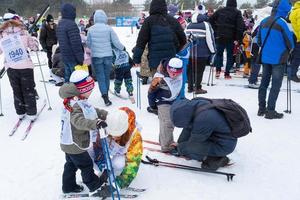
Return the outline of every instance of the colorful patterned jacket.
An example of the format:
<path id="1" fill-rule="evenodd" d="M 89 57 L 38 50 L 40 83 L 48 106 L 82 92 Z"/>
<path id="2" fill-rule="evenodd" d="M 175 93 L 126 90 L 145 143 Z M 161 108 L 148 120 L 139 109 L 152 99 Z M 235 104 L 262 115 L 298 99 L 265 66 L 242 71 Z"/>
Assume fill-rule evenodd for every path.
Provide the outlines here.
<path id="1" fill-rule="evenodd" d="M 120 188 L 124 188 L 128 187 L 135 177 L 136 177 L 142 157 L 143 153 L 142 139 L 141 134 L 137 127 L 136 126 L 136 118 L 135 114 L 132 110 L 127 107 L 123 107 L 119 109 L 124 111 L 128 114 L 128 118 L 129 126 L 127 131 L 129 140 L 126 142 L 130 142 L 126 155 L 126 161 L 125 166 L 122 172 L 119 176 L 116 177 L 116 181 L 118 185 Z M 96 144 L 98 145 L 94 145 L 94 150 L 96 155 L 95 160 L 96 164 L 101 158 L 101 155 L 97 155 L 97 149 L 99 152 L 99 148 L 101 148 L 99 139 L 98 137 Z"/>

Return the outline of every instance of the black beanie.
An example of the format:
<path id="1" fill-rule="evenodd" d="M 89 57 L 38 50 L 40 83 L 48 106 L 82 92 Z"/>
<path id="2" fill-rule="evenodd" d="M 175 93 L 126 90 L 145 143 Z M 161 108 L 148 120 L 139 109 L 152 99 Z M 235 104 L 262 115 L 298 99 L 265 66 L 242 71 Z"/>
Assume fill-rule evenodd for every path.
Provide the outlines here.
<path id="1" fill-rule="evenodd" d="M 49 24 L 49 22 L 54 22 L 54 19 L 52 15 L 50 14 L 48 14 L 46 18 L 46 20 Z"/>

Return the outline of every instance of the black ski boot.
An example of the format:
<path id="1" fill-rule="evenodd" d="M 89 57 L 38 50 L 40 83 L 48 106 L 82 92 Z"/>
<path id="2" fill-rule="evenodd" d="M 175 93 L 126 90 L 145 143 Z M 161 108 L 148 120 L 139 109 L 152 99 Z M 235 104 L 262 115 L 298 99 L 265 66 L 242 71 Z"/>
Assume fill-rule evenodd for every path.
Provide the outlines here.
<path id="1" fill-rule="evenodd" d="M 80 185 L 77 185 L 73 188 L 75 189 L 69 190 L 64 190 L 63 188 L 63 193 L 67 194 L 68 193 L 79 193 L 83 191 L 84 189 L 84 187 Z"/>
<path id="2" fill-rule="evenodd" d="M 148 77 L 141 76 L 143 77 L 141 77 L 142 83 L 142 85 L 146 85 L 148 82 Z"/>
<path id="3" fill-rule="evenodd" d="M 229 162 L 229 158 L 226 156 L 222 157 L 218 157 L 208 156 L 207 157 L 202 163 L 201 168 L 206 169 L 208 169 L 216 171 L 218 168 L 226 166 Z"/>
<path id="4" fill-rule="evenodd" d="M 149 107 L 147 107 L 147 111 L 150 113 L 154 113 L 152 114 L 158 115 L 158 109 L 156 108 L 157 109 L 153 108 L 152 109 L 149 105 Z"/>
<path id="5" fill-rule="evenodd" d="M 260 116 L 264 116 L 266 113 L 266 109 L 264 108 L 259 108 L 257 115 Z"/>
<path id="6" fill-rule="evenodd" d="M 272 111 L 267 111 L 265 115 L 265 118 L 268 119 L 279 119 L 283 118 L 284 114 L 283 113 L 279 113 L 274 110 Z"/>
<path id="7" fill-rule="evenodd" d="M 102 97 L 106 106 L 108 106 L 112 105 L 112 103 L 109 99 L 109 98 L 107 94 L 103 94 L 105 95 L 102 95 Z"/>

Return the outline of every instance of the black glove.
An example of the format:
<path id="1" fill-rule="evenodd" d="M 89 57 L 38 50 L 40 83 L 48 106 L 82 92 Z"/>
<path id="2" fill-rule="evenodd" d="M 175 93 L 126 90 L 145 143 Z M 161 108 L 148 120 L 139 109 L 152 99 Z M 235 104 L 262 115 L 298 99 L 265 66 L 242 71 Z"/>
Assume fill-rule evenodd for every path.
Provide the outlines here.
<path id="1" fill-rule="evenodd" d="M 98 120 L 96 124 L 97 128 L 97 129 L 106 128 L 107 127 L 107 123 L 105 121 L 99 120 Z"/>

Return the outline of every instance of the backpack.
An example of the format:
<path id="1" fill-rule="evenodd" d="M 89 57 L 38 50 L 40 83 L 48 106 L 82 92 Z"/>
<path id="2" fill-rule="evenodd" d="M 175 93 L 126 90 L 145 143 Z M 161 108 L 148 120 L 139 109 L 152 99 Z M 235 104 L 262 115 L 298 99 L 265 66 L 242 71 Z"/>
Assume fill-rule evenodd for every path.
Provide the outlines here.
<path id="1" fill-rule="evenodd" d="M 195 117 L 197 115 L 196 114 L 208 109 L 213 108 L 214 108 L 223 113 L 231 129 L 231 135 L 236 138 L 242 137 L 247 135 L 250 132 L 252 132 L 252 130 L 249 118 L 246 111 L 237 103 L 230 99 L 209 99 L 201 97 L 197 97 L 192 100 L 205 100 L 209 102 L 209 103 L 199 106 L 196 110 L 194 114 Z"/>

